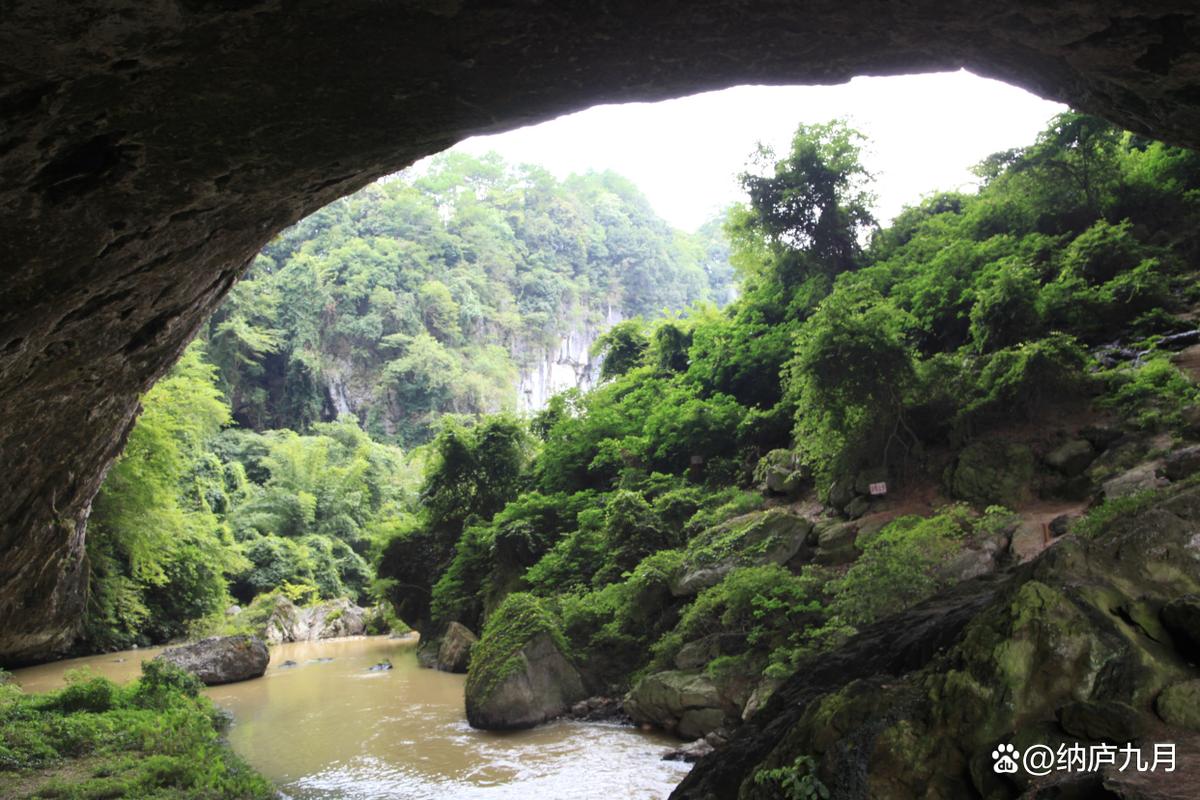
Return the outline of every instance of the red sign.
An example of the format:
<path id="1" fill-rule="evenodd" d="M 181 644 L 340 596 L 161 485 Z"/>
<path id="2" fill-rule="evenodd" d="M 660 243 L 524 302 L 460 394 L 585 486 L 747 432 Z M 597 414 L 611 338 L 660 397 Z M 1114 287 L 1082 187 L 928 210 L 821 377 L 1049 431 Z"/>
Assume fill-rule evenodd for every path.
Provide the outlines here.
<path id="1" fill-rule="evenodd" d="M 888 491 L 886 482 L 878 482 L 869 484 L 869 494 L 873 496 L 885 495 Z"/>

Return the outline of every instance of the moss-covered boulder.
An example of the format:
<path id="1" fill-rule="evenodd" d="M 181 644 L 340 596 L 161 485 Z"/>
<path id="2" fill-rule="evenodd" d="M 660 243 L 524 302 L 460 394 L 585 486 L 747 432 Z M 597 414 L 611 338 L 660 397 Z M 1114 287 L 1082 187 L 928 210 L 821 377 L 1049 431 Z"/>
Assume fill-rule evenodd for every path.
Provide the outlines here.
<path id="1" fill-rule="evenodd" d="M 639 681 L 626 697 L 624 703 L 625 710 L 636 723 L 652 725 L 674 733 L 687 740 L 700 738 L 737 719 L 739 709 L 735 709 L 716 682 L 699 670 L 672 670 L 652 674 Z"/>
<path id="2" fill-rule="evenodd" d="M 1032 451 L 1024 445 L 996 440 L 975 441 L 963 449 L 948 473 L 949 490 L 953 496 L 979 506 L 1000 505 L 1015 508 L 1030 496 L 1030 489 L 1035 470 L 1035 461 Z"/>
<path id="3" fill-rule="evenodd" d="M 567 645 L 554 616 L 532 594 L 516 593 L 506 598 L 488 620 L 481 638 L 473 647 L 465 690 L 466 712 L 469 724 L 479 729 L 500 730 L 528 728 L 566 713 L 572 705 L 587 696 L 579 674 L 566 655 Z"/>
<path id="4" fill-rule="evenodd" d="M 835 520 L 822 520 L 814 529 L 817 539 L 817 547 L 815 555 L 815 562 L 826 565 L 836 565 L 849 563 L 855 560 L 861 553 L 856 544 L 858 533 L 858 525 L 853 522 L 842 522 Z"/>
<path id="5" fill-rule="evenodd" d="M 755 470 L 755 476 L 764 490 L 772 494 L 795 495 L 811 483 L 811 472 L 802 464 L 796 451 L 784 449 L 777 449 L 769 452 L 761 458 Z"/>
<path id="6" fill-rule="evenodd" d="M 1170 725 L 1195 731 L 1200 731 L 1200 678 L 1175 684 L 1162 691 L 1156 702 L 1156 709 L 1160 718 Z"/>
<path id="7" fill-rule="evenodd" d="M 705 530 L 691 540 L 671 584 L 671 593 L 678 597 L 692 595 L 718 583 L 736 567 L 786 563 L 800 552 L 813 528 L 812 520 L 780 508 L 773 508 L 739 516 Z"/>

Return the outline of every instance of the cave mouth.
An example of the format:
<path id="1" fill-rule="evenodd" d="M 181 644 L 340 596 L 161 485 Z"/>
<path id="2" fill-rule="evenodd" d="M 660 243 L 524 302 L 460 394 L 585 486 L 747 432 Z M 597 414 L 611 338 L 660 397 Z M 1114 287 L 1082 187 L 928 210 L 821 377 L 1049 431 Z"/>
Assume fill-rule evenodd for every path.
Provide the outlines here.
<path id="1" fill-rule="evenodd" d="M 296 15 L 267 2 L 240 9 L 184 2 L 171 14 L 129 17 L 104 0 L 96 0 L 84 25 L 79 15 L 47 14 L 37 1 L 16 5 L 3 22 L 6 126 L 0 146 L 3 262 L 14 265 L 0 315 L 0 463 L 22 465 L 0 476 L 0 655 L 8 664 L 36 660 L 60 650 L 73 635 L 84 601 L 84 532 L 92 499 L 132 427 L 140 396 L 172 364 L 248 263 L 275 232 L 342 195 L 467 136 L 543 119 L 590 103 L 660 99 L 740 83 L 838 83 L 854 76 L 969 68 L 1110 119 L 1123 127 L 1178 144 L 1200 145 L 1200 86 L 1194 66 L 1198 17 L 1190 5 L 1164 0 L 1137 5 L 1098 0 L 1079 6 L 1031 9 L 1017 3 L 988 12 L 927 2 L 884 13 L 865 0 L 842 3 L 676 3 L 554 12 L 538 7 L 431 2 L 395 5 L 353 1 Z"/>

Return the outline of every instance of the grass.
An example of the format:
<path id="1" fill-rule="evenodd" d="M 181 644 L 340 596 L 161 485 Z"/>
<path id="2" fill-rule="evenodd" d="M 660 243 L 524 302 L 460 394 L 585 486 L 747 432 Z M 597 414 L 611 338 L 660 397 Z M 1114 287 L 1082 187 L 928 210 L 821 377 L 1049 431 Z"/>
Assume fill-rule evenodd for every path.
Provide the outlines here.
<path id="1" fill-rule="evenodd" d="M 264 800 L 277 796 L 269 782 L 246 765 L 224 743 L 219 732 L 227 720 L 208 699 L 200 695 L 201 684 L 190 675 L 167 663 L 143 662 L 143 677 L 124 688 L 84 670 L 68 674 L 68 686 L 48 694 L 26 694 L 10 682 L 0 685 L 0 796 L 7 798 L 63 798 L 67 800 L 99 800 L 103 798 L 145 798 L 149 800 Z"/>

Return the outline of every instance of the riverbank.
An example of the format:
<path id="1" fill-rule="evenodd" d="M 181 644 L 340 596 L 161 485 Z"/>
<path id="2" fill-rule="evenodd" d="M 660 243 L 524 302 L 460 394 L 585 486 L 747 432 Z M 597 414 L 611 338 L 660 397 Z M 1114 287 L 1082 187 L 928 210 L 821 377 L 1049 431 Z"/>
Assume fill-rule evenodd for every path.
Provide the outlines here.
<path id="1" fill-rule="evenodd" d="M 610 724 L 560 720 L 532 730 L 503 734 L 472 730 L 465 721 L 463 706 L 464 676 L 417 668 L 414 637 L 395 639 L 379 636 L 284 644 L 271 648 L 271 662 L 263 678 L 205 689 L 203 694 L 234 718 L 226 734 L 232 750 L 294 800 L 389 798 L 507 800 L 533 796 L 641 800 L 666 797 L 688 771 L 688 765 L 661 761 L 662 752 L 679 744 L 673 737 Z M 140 650 L 59 662 L 17 671 L 16 676 L 28 689 L 44 690 L 60 685 L 66 671 L 83 665 L 119 680 L 128 680 L 153 650 Z M 387 659 L 393 669 L 369 672 L 369 667 Z"/>

